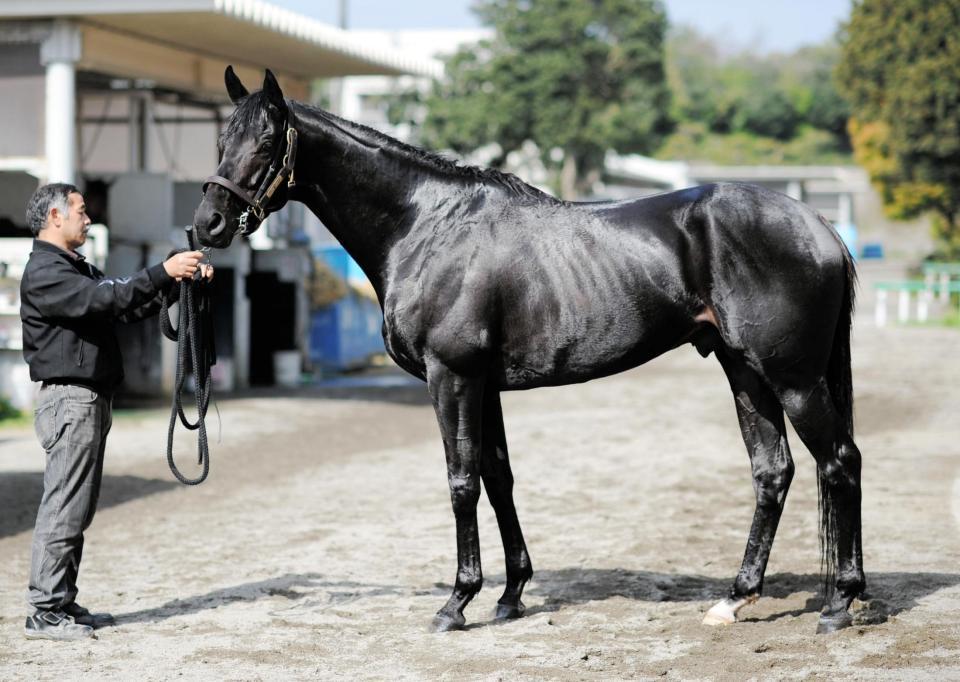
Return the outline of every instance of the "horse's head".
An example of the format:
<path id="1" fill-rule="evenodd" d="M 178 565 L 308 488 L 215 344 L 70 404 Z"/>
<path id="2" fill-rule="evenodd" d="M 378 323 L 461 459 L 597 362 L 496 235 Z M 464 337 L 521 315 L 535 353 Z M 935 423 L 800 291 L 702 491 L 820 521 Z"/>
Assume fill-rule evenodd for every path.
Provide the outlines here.
<path id="1" fill-rule="evenodd" d="M 273 74 L 267 69 L 261 91 L 250 94 L 229 65 L 225 73 L 226 90 L 236 107 L 218 141 L 220 163 L 215 174 L 205 181 L 203 198 L 194 216 L 194 229 L 201 245 L 222 248 L 228 247 L 236 233 L 247 235 L 257 229 L 265 217 L 285 204 L 288 194 L 287 186 L 292 184 L 292 175 L 296 149 L 296 131 L 289 124 L 289 111 L 281 90 Z"/>

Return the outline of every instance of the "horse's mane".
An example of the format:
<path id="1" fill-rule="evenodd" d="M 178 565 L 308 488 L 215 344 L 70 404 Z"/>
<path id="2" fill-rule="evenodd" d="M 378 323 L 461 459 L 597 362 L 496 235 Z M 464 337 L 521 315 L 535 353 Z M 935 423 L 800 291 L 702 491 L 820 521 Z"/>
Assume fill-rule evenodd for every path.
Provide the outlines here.
<path id="1" fill-rule="evenodd" d="M 301 103 L 296 103 L 302 108 L 329 123 L 366 146 L 385 148 L 409 160 L 444 174 L 471 182 L 496 185 L 507 190 L 516 196 L 528 198 L 543 203 L 562 203 L 560 200 L 528 184 L 513 174 L 489 168 L 461 164 L 440 154 L 431 152 L 391 137 L 375 129 L 339 117 L 322 109 Z"/>

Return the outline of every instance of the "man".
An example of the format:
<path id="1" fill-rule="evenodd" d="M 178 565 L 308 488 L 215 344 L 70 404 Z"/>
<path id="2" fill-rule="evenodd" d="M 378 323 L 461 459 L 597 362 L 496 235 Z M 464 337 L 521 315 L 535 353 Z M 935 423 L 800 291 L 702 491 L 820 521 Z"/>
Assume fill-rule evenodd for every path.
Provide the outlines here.
<path id="1" fill-rule="evenodd" d="M 33 381 L 42 381 L 35 416 L 36 433 L 46 454 L 43 494 L 33 536 L 28 602 L 34 611 L 26 620 L 25 633 L 28 638 L 67 640 L 91 637 L 95 628 L 114 622 L 110 614 L 93 614 L 76 603 L 76 583 L 84 542 L 83 532 L 89 527 L 96 509 L 101 481 L 105 442 L 112 423 L 112 394 L 123 378 L 122 359 L 113 327 L 114 320 L 133 321 L 158 313 L 161 292 L 180 279 L 193 276 L 199 267 L 203 275 L 212 279 L 213 267 L 201 265 L 202 252 L 184 252 L 125 278 L 109 279 L 75 250 L 84 244 L 90 223 L 81 194 L 73 185 L 56 183 L 40 187 L 29 201 L 25 218 L 36 239 L 21 281 L 21 312 L 24 354 Z"/>

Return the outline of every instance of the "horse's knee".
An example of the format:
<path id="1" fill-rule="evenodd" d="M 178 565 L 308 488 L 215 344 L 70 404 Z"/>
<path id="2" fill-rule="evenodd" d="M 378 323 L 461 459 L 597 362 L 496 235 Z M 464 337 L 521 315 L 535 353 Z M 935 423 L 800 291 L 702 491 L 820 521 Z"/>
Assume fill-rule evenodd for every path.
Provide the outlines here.
<path id="1" fill-rule="evenodd" d="M 758 505 L 765 506 L 778 506 L 782 505 L 793 478 L 795 467 L 791 457 L 787 457 L 754 470 L 753 476 Z"/>
<path id="2" fill-rule="evenodd" d="M 479 499 L 480 493 L 480 482 L 479 477 L 474 475 L 458 476 L 449 476 L 449 484 L 451 500 L 455 514 L 475 508 Z"/>

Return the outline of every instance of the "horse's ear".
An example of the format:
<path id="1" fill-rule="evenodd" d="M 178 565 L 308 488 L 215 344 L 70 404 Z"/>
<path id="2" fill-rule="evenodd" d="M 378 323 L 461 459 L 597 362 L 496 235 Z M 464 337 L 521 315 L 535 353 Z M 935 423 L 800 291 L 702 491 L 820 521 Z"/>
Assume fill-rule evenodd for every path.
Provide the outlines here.
<path id="1" fill-rule="evenodd" d="M 286 111 L 286 105 L 282 91 L 274 75 L 271 70 L 266 69 L 262 90 L 267 94 L 268 100 L 282 111 Z"/>
<path id="2" fill-rule="evenodd" d="M 248 96 L 250 94 L 233 70 L 232 65 L 227 65 L 225 72 L 225 83 L 228 94 L 231 100 L 234 104 L 238 104 L 240 100 Z"/>

